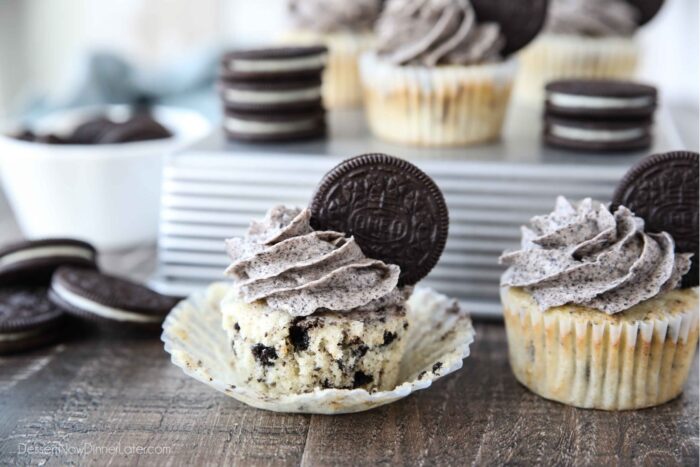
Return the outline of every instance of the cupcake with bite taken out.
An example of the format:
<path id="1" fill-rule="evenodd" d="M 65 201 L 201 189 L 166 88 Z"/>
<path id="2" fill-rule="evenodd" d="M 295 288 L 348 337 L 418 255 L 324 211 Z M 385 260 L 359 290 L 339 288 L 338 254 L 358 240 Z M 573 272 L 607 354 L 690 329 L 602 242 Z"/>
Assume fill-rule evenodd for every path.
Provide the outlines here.
<path id="1" fill-rule="evenodd" d="M 477 3 L 470 0 L 389 0 L 376 25 L 377 45 L 375 51 L 364 55 L 360 63 L 368 122 L 374 134 L 389 141 L 419 146 L 462 146 L 494 140 L 500 136 L 516 70 L 515 61 L 506 57 L 516 49 L 507 45 L 514 34 L 520 48 L 535 35 L 542 24 L 536 21 L 513 23 L 517 29 L 504 28 L 504 22 L 520 17 L 510 13 L 505 2 L 491 2 L 483 15 L 477 9 Z M 517 8 L 519 14 L 529 14 L 528 4 Z M 544 7 L 531 14 L 544 15 Z M 523 23 L 532 28 L 527 31 L 521 30 Z"/>
<path id="2" fill-rule="evenodd" d="M 282 39 L 285 43 L 298 45 L 325 44 L 329 50 L 328 60 L 323 79 L 323 97 L 325 105 L 330 109 L 356 107 L 362 104 L 362 95 L 358 67 L 358 59 L 361 53 L 371 48 L 373 44 L 372 28 L 381 10 L 382 0 L 287 0 L 288 11 L 292 29 L 284 34 Z"/>
<path id="3" fill-rule="evenodd" d="M 661 404 L 678 396 L 683 391 L 698 341 L 698 288 L 679 288 L 682 277 L 689 271 L 691 254 L 678 252 L 672 236 L 666 232 L 651 232 L 645 228 L 645 221 L 623 205 L 612 210 L 588 198 L 576 204 L 559 197 L 554 212 L 548 215 L 535 217 L 522 230 L 522 244 L 520 250 L 505 252 L 500 261 L 509 266 L 502 278 L 501 298 L 504 309 L 511 367 L 516 377 L 521 383 L 540 396 L 578 407 L 611 410 L 637 409 Z"/>

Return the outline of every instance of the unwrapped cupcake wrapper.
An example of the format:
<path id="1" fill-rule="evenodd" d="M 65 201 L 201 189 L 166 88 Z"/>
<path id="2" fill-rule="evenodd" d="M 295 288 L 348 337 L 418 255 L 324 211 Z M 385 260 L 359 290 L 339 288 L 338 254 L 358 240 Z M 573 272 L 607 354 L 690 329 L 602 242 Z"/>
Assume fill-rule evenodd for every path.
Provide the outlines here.
<path id="1" fill-rule="evenodd" d="M 662 404 L 680 395 L 688 376 L 698 340 L 698 309 L 692 309 L 660 319 L 614 323 L 607 321 L 596 323 L 585 317 L 572 314 L 542 312 L 535 306 L 529 306 L 511 299 L 505 288 L 502 293 L 511 367 L 516 377 L 521 383 L 540 396 L 577 407 L 610 410 L 638 409 Z"/>
<path id="2" fill-rule="evenodd" d="M 365 96 L 365 105 L 369 126 L 378 137 L 393 142 L 421 146 L 445 147 L 462 146 L 491 141 L 500 138 L 517 66 L 513 60 L 503 62 L 469 66 L 439 66 L 435 67 L 399 66 L 386 62 L 372 53 L 365 53 L 360 60 L 360 70 Z"/>
<path id="3" fill-rule="evenodd" d="M 325 34 L 308 31 L 294 31 L 286 33 L 282 36 L 282 42 L 296 45 L 325 44 L 329 50 L 328 61 L 324 72 L 322 91 L 325 106 L 330 109 L 359 107 L 362 103 L 362 90 L 358 66 L 358 61 L 361 54 L 373 46 L 373 35 L 369 33 L 333 33 Z"/>
<path id="4" fill-rule="evenodd" d="M 541 36 L 521 53 L 521 65 L 516 83 L 515 95 L 518 100 L 540 104 L 544 98 L 544 87 L 552 80 L 573 78 L 594 79 L 629 79 L 634 76 L 637 68 L 639 52 L 638 44 L 632 39 L 623 37 L 593 38 L 577 36 L 545 34 Z"/>
<path id="5" fill-rule="evenodd" d="M 253 407 L 280 412 L 334 414 L 364 411 L 399 400 L 415 391 L 427 388 L 436 380 L 461 368 L 463 359 L 469 355 L 469 348 L 474 339 L 474 330 L 468 313 L 449 298 L 426 288 L 416 288 L 408 302 L 407 316 L 411 324 L 406 338 L 411 344 L 406 347 L 399 369 L 399 383 L 392 390 L 369 392 L 364 389 L 317 389 L 312 392 L 281 395 L 262 393 L 246 385 L 245 376 L 236 372 L 236 358 L 231 350 L 229 338 L 223 328 L 219 303 L 231 286 L 231 283 L 215 283 L 205 290 L 196 292 L 173 309 L 164 322 L 162 339 L 173 363 L 188 375 L 221 392 Z"/>

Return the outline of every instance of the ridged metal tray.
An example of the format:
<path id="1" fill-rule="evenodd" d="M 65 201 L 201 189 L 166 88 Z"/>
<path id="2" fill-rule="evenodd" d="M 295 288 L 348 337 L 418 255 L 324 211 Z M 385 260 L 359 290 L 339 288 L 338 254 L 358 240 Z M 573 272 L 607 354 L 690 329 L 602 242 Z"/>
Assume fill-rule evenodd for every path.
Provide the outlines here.
<path id="1" fill-rule="evenodd" d="M 228 264 L 222 239 L 243 235 L 252 219 L 262 217 L 268 208 L 278 204 L 306 206 L 315 187 L 325 173 L 343 159 L 363 153 L 381 152 L 409 159 L 433 177 L 445 195 L 450 213 L 450 231 L 445 251 L 438 265 L 424 281 L 425 285 L 457 298 L 477 316 L 499 317 L 498 284 L 503 269 L 496 261 L 502 250 L 518 246 L 521 225 L 534 215 L 550 212 L 557 195 L 578 199 L 589 196 L 602 201 L 609 201 L 616 184 L 632 163 L 648 153 L 681 148 L 682 144 L 670 120 L 661 115 L 657 122 L 655 146 L 652 151 L 632 154 L 595 154 L 563 152 L 542 147 L 539 136 L 540 115 L 537 110 L 517 106 L 512 111 L 502 142 L 469 148 L 435 150 L 392 145 L 371 138 L 360 112 L 334 112 L 330 114 L 331 134 L 326 141 L 319 142 L 254 146 L 227 143 L 219 132 L 200 145 L 168 159 L 163 178 L 158 270 L 152 284 L 162 292 L 183 296 L 214 281 L 223 279 L 222 272 Z"/>

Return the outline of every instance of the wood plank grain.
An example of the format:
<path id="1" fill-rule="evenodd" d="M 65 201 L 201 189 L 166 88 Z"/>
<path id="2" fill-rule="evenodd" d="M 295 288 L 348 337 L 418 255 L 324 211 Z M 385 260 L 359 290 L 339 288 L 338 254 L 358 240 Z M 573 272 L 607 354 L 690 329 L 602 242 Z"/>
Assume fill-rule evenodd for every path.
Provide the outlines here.
<path id="1" fill-rule="evenodd" d="M 61 465 L 67 463 L 104 465 L 132 463 L 137 460 L 151 464 L 210 465 L 299 465 L 311 417 L 263 412 L 243 405 L 216 392 L 187 376 L 170 363 L 158 339 L 129 339 L 94 336 L 16 358 L 0 358 L 0 372 L 3 376 L 0 387 L 0 465 L 20 465 L 26 462 Z M 154 452 L 135 455 L 137 447 L 150 448 Z M 27 457 L 21 450 L 29 448 L 40 452 Z M 113 453 L 109 449 L 122 449 Z"/>
<path id="2" fill-rule="evenodd" d="M 518 384 L 510 372 L 507 361 L 504 331 L 500 325 L 482 324 L 477 327 L 478 336 L 473 353 L 460 372 L 409 398 L 371 413 L 334 417 L 313 416 L 302 465 L 354 465 L 359 459 L 368 464 L 415 465 L 499 465 L 506 464 L 529 465 L 627 465 L 641 463 L 653 465 L 698 465 L 698 370 L 694 369 L 685 394 L 680 399 L 657 408 L 638 411 L 615 413 L 577 409 L 541 399 Z"/>

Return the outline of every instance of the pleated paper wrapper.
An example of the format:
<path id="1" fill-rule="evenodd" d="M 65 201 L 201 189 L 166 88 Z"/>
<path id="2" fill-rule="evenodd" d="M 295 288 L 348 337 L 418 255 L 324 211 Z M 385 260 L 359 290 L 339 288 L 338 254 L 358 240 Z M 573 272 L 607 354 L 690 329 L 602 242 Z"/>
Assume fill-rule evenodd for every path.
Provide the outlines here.
<path id="1" fill-rule="evenodd" d="M 236 372 L 236 361 L 226 334 L 222 327 L 218 305 L 231 284 L 227 283 L 215 283 L 205 290 L 196 292 L 173 309 L 164 323 L 162 339 L 173 363 L 188 375 L 225 394 L 251 406 L 276 412 L 331 414 L 359 412 L 396 401 L 418 390 L 427 388 L 436 380 L 461 368 L 465 358 L 469 356 L 469 348 L 474 339 L 474 330 L 468 313 L 460 308 L 455 311 L 452 300 L 427 288 L 416 288 L 408 303 L 409 334 L 406 338 L 410 343 L 401 362 L 399 383 L 393 390 L 370 392 L 363 389 L 317 389 L 313 392 L 272 396 L 248 389 Z"/>

